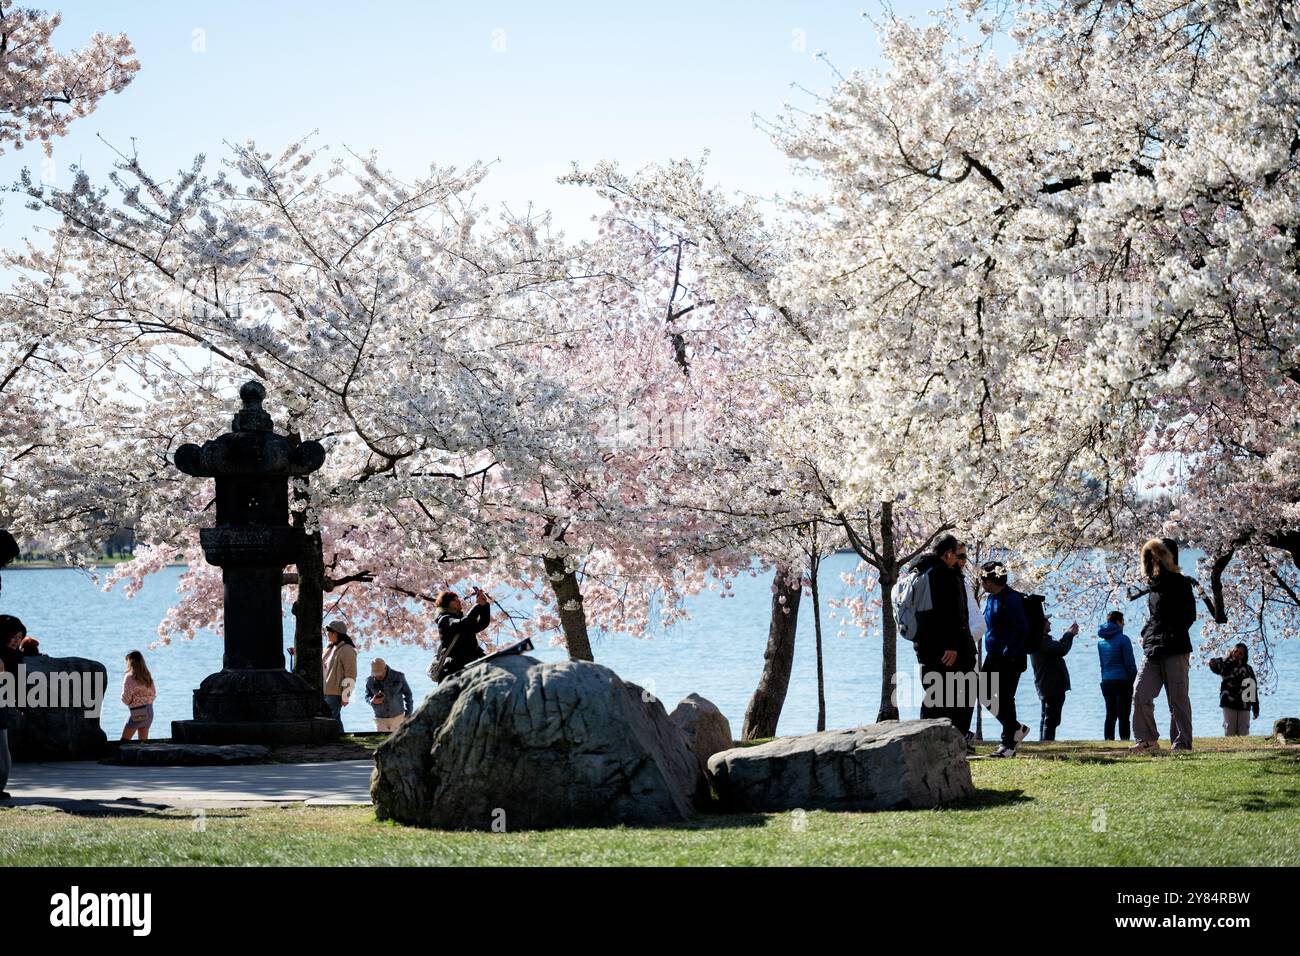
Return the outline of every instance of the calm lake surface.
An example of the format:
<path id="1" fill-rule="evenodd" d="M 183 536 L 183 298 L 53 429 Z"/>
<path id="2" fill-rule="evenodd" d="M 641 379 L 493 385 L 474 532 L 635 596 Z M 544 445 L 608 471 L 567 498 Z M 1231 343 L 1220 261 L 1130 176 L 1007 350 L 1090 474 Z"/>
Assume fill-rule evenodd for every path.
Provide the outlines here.
<path id="1" fill-rule="evenodd" d="M 134 599 L 99 590 L 86 575 L 71 569 L 6 569 L 0 611 L 20 617 L 48 655 L 91 657 L 108 665 L 111 690 L 102 721 L 110 737 L 119 732 L 127 711 L 118 699 L 125 652 L 142 649 L 159 686 L 154 736 L 169 736 L 171 720 L 191 718 L 191 692 L 206 675 L 221 668 L 222 644 L 211 632 L 150 651 L 158 625 L 174 598 L 181 569 L 171 567 L 152 577 Z M 646 640 L 621 634 L 593 634 L 595 659 L 658 696 L 670 710 L 683 696 L 696 691 L 720 706 L 738 737 L 745 708 L 760 675 L 767 632 L 771 580 L 762 575 L 736 579 L 734 600 L 707 593 L 686 600 L 692 619 Z M 824 649 L 828 727 L 849 727 L 873 722 L 881 692 L 879 636 L 844 626 L 824 602 L 850 594 L 840 575 L 854 569 L 857 558 L 841 553 L 822 563 Z M 1067 659 L 1073 683 L 1058 733 L 1060 739 L 1101 739 L 1103 714 L 1095 631 L 1100 621 L 1080 620 L 1081 635 Z M 817 710 L 814 642 L 811 600 L 802 601 L 793 673 L 779 727 L 781 735 L 815 731 Z M 1275 718 L 1300 715 L 1300 646 L 1284 641 L 1273 651 L 1278 679 L 1263 691 L 1260 720 L 1252 722 L 1252 733 L 1268 733 Z M 418 702 L 434 688 L 424 673 L 432 652 L 396 643 L 376 642 L 359 650 L 362 677 L 378 655 L 406 674 Z M 1202 737 L 1222 734 L 1217 679 L 1194 653 L 1191 685 L 1195 732 Z M 1039 705 L 1028 673 L 1017 694 L 1018 713 L 1034 730 L 1029 739 L 1037 739 Z M 347 730 L 374 730 L 370 708 L 358 696 L 343 712 Z M 1126 631 L 1136 644 L 1145 615 L 1145 600 L 1129 606 Z M 1155 706 L 1162 739 L 1168 740 L 1168 710 L 1161 696 Z M 910 670 L 915 664 L 910 645 L 900 642 L 899 667 Z M 534 652 L 542 660 L 563 660 L 562 648 L 547 647 Z M 985 738 L 995 737 L 996 724 L 985 714 Z M 901 707 L 904 718 L 917 716 L 916 705 Z M 286 646 L 292 642 L 292 617 L 286 619 Z"/>

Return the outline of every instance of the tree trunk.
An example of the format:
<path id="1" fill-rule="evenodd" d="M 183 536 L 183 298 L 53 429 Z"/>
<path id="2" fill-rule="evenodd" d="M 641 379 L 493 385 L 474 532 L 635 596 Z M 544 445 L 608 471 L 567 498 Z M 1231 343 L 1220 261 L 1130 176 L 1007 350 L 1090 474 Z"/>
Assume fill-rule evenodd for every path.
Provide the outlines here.
<path id="1" fill-rule="evenodd" d="M 564 557 L 544 557 L 544 568 L 554 592 L 566 646 L 572 660 L 594 661 L 588 633 L 580 586 L 574 570 L 568 570 Z"/>
<path id="2" fill-rule="evenodd" d="M 775 576 L 775 587 L 772 599 L 768 641 L 764 657 L 764 668 L 758 685 L 746 711 L 742 732 L 742 740 L 750 740 L 774 736 L 788 687 L 793 660 L 799 603 L 802 589 L 798 581 L 792 587 L 786 579 L 788 568 L 778 567 Z"/>
<path id="3" fill-rule="evenodd" d="M 878 570 L 882 612 L 882 681 L 880 705 L 876 720 L 880 721 L 900 719 L 896 703 L 897 647 L 897 632 L 892 600 L 892 589 L 898 578 L 897 558 L 892 517 L 892 502 L 882 502 L 880 523 L 881 541 L 880 561 Z"/>
<path id="4" fill-rule="evenodd" d="M 321 537 L 319 531 L 313 534 L 306 533 L 307 514 L 305 510 L 292 511 L 292 523 L 297 535 L 297 596 L 292 608 L 295 620 L 293 672 L 304 679 L 323 699 L 322 639 L 325 574 Z M 295 499 L 301 501 L 307 497 L 305 491 L 295 487 L 292 492 Z"/>
<path id="5" fill-rule="evenodd" d="M 814 553 L 811 557 L 810 568 L 811 596 L 813 600 L 813 609 L 815 636 L 818 712 L 816 730 L 820 732 L 826 730 L 826 713 L 822 634 L 818 583 L 820 559 L 820 555 Z"/>

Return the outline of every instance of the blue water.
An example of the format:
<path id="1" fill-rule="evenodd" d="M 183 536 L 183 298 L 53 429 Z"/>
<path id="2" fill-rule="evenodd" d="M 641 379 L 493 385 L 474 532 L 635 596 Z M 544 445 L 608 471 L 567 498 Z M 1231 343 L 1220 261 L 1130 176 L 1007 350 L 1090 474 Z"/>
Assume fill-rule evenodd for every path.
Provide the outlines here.
<path id="1" fill-rule="evenodd" d="M 206 675 L 221 668 L 222 643 L 210 632 L 149 651 L 158 624 L 174 598 L 180 570 L 172 567 L 151 578 L 134 599 L 100 591 L 85 574 L 69 569 L 6 569 L 0 611 L 20 617 L 48 654 L 90 657 L 104 662 L 110 669 L 110 698 L 104 709 L 103 727 L 112 735 L 127 718 L 117 695 L 126 651 L 143 649 L 159 687 L 154 736 L 169 735 L 169 721 L 191 717 L 191 692 Z M 746 705 L 761 673 L 770 599 L 768 576 L 738 578 L 733 599 L 704 594 L 686 600 L 692 619 L 647 639 L 615 634 L 593 636 L 595 659 L 651 691 L 670 709 L 684 696 L 696 691 L 720 706 L 738 736 Z M 823 619 L 828 727 L 845 727 L 868 723 L 875 719 L 880 695 L 880 637 L 842 624 L 824 602 L 850 594 L 840 575 L 855 568 L 856 558 L 837 554 L 822 564 Z M 1058 737 L 1062 739 L 1100 739 L 1104 709 L 1100 693 L 1094 621 L 1080 619 L 1082 634 L 1068 658 L 1074 691 L 1068 696 Z M 815 731 L 817 707 L 811 600 L 802 602 L 793 673 L 779 727 L 782 735 Z M 1284 642 L 1273 653 L 1278 679 L 1265 690 L 1255 731 L 1266 734 L 1275 718 L 1300 715 L 1300 645 Z M 361 647 L 360 664 L 363 676 L 372 657 L 381 656 L 407 676 L 418 702 L 433 689 L 424 673 L 431 652 L 385 640 Z M 1216 678 L 1202 663 L 1193 667 L 1191 687 L 1196 734 L 1209 737 L 1222 733 Z M 1017 694 L 1018 711 L 1037 737 L 1038 706 L 1029 674 Z M 348 730 L 373 730 L 370 709 L 358 698 L 343 710 Z M 1143 601 L 1131 606 L 1127 632 L 1135 638 L 1141 629 Z M 545 661 L 564 658 L 561 647 L 543 647 L 534 654 Z M 914 666 L 910 645 L 900 644 L 899 669 Z M 1157 701 L 1157 721 L 1167 737 L 1168 713 L 1162 698 Z M 916 706 L 902 706 L 902 717 L 916 717 Z M 286 646 L 292 642 L 292 618 L 286 619 Z M 997 726 L 985 715 L 986 739 Z"/>

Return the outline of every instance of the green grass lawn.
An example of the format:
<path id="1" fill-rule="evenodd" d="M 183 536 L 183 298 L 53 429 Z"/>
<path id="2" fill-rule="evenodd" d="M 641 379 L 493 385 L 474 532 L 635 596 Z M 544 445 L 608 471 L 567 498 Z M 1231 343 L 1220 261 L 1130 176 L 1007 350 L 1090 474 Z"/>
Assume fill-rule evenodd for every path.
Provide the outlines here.
<path id="1" fill-rule="evenodd" d="M 1300 861 L 1300 748 L 1284 748 L 1254 740 L 1197 740 L 1198 750 L 1187 756 L 1129 757 L 1095 744 L 1025 745 L 1025 756 L 1012 760 L 977 760 L 970 764 L 978 794 L 960 804 L 937 810 L 858 813 L 799 812 L 707 817 L 691 825 L 494 834 L 429 831 L 377 822 L 371 808 L 295 808 L 207 811 L 201 820 L 186 811 L 98 817 L 16 808 L 0 810 L 0 862 L 4 865 L 440 865 L 789 865 L 955 864 L 960 865 L 1293 865 Z"/>

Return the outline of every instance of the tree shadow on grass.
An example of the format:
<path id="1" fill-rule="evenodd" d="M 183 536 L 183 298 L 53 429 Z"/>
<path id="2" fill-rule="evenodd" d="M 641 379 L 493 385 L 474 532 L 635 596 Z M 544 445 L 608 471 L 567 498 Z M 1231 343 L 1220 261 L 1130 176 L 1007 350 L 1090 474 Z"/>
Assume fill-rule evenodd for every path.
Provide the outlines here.
<path id="1" fill-rule="evenodd" d="M 905 805 L 875 810 L 816 807 L 805 808 L 810 812 L 864 814 L 871 813 L 928 813 L 937 810 L 962 810 L 991 808 L 1032 802 L 1033 798 L 1028 796 L 1021 789 L 1003 790 L 979 789 L 970 796 L 947 802 L 937 807 L 913 807 Z M 720 829 L 761 826 L 772 816 L 795 811 L 787 809 L 752 813 L 729 813 L 719 810 L 713 810 L 703 813 L 697 822 L 673 826 L 701 829 Z"/>
<path id="2" fill-rule="evenodd" d="M 959 810 L 989 809 L 999 807 L 1032 803 L 1034 799 L 1020 789 L 1001 790 L 983 789 L 977 789 L 972 795 L 943 805 L 942 809 Z"/>
<path id="3" fill-rule="evenodd" d="M 1033 755 L 1030 759 L 1034 760 L 1099 765 L 1110 765 L 1129 759 L 1129 755 L 1116 753 L 1112 754 L 1097 752 L 1050 752 Z"/>
<path id="4" fill-rule="evenodd" d="M 175 809 L 166 805 L 146 803 L 132 798 L 123 798 L 111 800 L 78 799 L 37 797 L 33 798 L 19 798 L 8 801 L 0 807 L 16 812 L 46 811 L 63 813 L 71 816 L 97 818 L 119 817 L 169 819 L 178 819 Z"/>
<path id="5" fill-rule="evenodd" d="M 939 810 L 959 810 L 986 809 L 1032 802 L 1034 798 L 1027 796 L 1022 789 L 1002 790 L 979 789 L 970 796 L 945 803 L 937 807 L 915 807 L 901 806 L 879 810 L 835 809 L 822 807 L 794 808 L 780 810 L 745 812 L 731 812 L 716 806 L 699 811 L 693 820 L 658 823 L 592 823 L 588 825 L 575 824 L 538 828 L 538 830 L 607 830 L 624 829 L 630 831 L 687 832 L 725 830 L 760 829 L 770 824 L 773 818 L 805 809 L 809 812 L 844 814 L 895 813 L 927 813 Z M 433 832 L 479 832 L 478 828 L 463 830 L 452 830 L 387 820 L 379 823 L 403 828 L 421 829 Z"/>
<path id="6" fill-rule="evenodd" d="M 1300 789 L 1293 789 L 1276 793 L 1265 793 L 1259 790 L 1223 795 L 1215 795 L 1203 797 L 1203 801 L 1226 812 L 1240 811 L 1250 813 L 1295 810 L 1300 809 Z"/>

